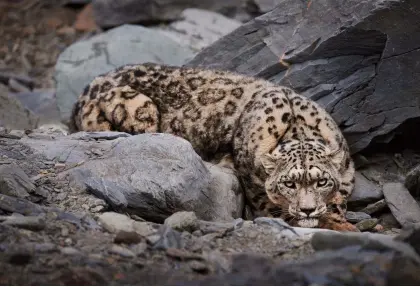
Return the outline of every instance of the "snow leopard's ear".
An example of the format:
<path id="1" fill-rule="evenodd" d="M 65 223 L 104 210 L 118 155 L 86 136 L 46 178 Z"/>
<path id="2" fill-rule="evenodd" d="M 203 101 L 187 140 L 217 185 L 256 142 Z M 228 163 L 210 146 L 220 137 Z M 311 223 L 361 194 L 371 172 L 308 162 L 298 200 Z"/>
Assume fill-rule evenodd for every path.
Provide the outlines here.
<path id="1" fill-rule="evenodd" d="M 276 167 L 276 159 L 271 154 L 267 153 L 268 154 L 263 154 L 261 157 L 261 162 L 264 168 L 266 173 L 269 175 L 271 175 L 274 171 Z"/>

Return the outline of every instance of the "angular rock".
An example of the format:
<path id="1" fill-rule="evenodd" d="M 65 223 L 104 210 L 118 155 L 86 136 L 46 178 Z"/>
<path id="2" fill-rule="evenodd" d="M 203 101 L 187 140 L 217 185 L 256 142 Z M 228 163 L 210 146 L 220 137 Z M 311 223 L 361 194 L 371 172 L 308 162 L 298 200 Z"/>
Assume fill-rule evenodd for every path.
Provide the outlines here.
<path id="1" fill-rule="evenodd" d="M 381 225 L 385 228 L 389 230 L 402 228 L 401 227 L 401 226 L 392 213 L 388 212 L 383 214 L 379 217 L 379 221 Z"/>
<path id="2" fill-rule="evenodd" d="M 5 165 L 0 165 L 0 194 L 3 194 L 15 197 L 24 198 L 28 197 L 30 192 L 35 191 L 35 186 L 31 180 L 28 176 L 20 167 L 15 164 L 9 164 Z"/>
<path id="3" fill-rule="evenodd" d="M 405 182 L 405 186 L 415 198 L 419 198 L 420 196 L 420 164 L 409 171 L 406 176 Z"/>
<path id="4" fill-rule="evenodd" d="M 1 84 L 0 85 L 0 127 L 5 127 L 11 129 L 31 129 L 36 128 L 38 124 L 39 118 L 30 111 L 23 106 L 18 100 L 13 98 L 9 96 L 9 92 L 7 87 Z"/>
<path id="5" fill-rule="evenodd" d="M 233 256 L 231 270 L 222 275 L 216 275 L 208 276 L 203 279 L 191 281 L 182 280 L 176 285 L 248 285 L 294 285 L 365 285 L 420 284 L 417 265 L 410 257 L 397 255 L 392 251 L 363 250 L 360 246 L 353 246 L 337 250 L 319 252 L 315 255 L 295 263 L 282 263 L 261 255 L 241 254 Z M 401 272 L 399 266 L 404 266 L 407 271 Z"/>
<path id="6" fill-rule="evenodd" d="M 134 230 L 133 224 L 134 220 L 131 219 L 127 216 L 126 215 L 114 212 L 105 212 L 99 216 L 98 221 L 105 229 L 106 230 L 111 233 L 117 233 L 122 231 L 127 232 L 133 232 Z"/>
<path id="7" fill-rule="evenodd" d="M 149 222 L 139 222 L 135 221 L 134 223 L 133 221 L 133 227 L 135 232 L 140 235 L 146 237 L 152 234 L 155 234 L 157 231 L 160 225 L 156 224 L 153 224 Z"/>
<path id="8" fill-rule="evenodd" d="M 67 255 L 74 256 L 83 254 L 80 251 L 75 248 L 71 247 L 62 247 L 64 248 L 60 248 L 62 249 L 60 250 L 62 254 Z"/>
<path id="9" fill-rule="evenodd" d="M 189 0 L 120 0 L 117 2 L 110 0 L 98 0 L 93 2 L 93 5 L 96 21 L 101 27 L 113 27 L 129 23 L 156 22 L 179 20 L 182 16 L 182 11 L 188 8 L 199 8 L 221 13 L 231 17 L 238 16 L 246 19 L 245 12 L 244 5 L 246 1 L 242 0 L 233 0 L 229 1 L 219 0 L 201 0 L 199 1 Z"/>
<path id="10" fill-rule="evenodd" d="M 86 40 L 78 42 L 68 47 L 59 57 L 55 68 L 56 92 L 57 103 L 62 121 L 68 121 L 73 106 L 79 94 L 83 91 L 84 87 L 92 81 L 97 76 L 123 65 L 151 62 L 173 65 L 177 66 L 183 64 L 188 58 L 192 56 L 192 52 L 187 48 L 180 45 L 162 34 L 158 34 L 154 30 L 139 26 L 129 25 L 123 25 L 123 26 L 115 28 Z"/>
<path id="11" fill-rule="evenodd" d="M 154 28 L 160 32 L 167 36 L 176 42 L 183 46 L 187 46 L 192 50 L 197 52 L 208 46 L 223 36 L 231 32 L 240 26 L 241 23 L 217 13 L 200 9 L 186 9 L 181 14 L 182 20 L 174 22 L 167 26 Z"/>
<path id="12" fill-rule="evenodd" d="M 396 238 L 396 240 L 399 240 L 407 243 L 412 246 L 415 251 L 416 251 L 419 256 L 420 254 L 420 229 L 418 226 L 415 228 L 405 230 L 399 235 Z"/>
<path id="13" fill-rule="evenodd" d="M 379 186 L 372 182 L 367 179 L 361 173 L 357 172 L 355 174 L 355 186 L 353 191 L 349 199 L 348 198 L 349 205 L 354 206 L 358 206 L 373 202 L 383 198 L 383 191 Z"/>
<path id="14" fill-rule="evenodd" d="M 173 248 L 180 249 L 184 248 L 185 243 L 183 241 L 180 233 L 167 226 L 163 225 L 159 230 L 159 237 L 157 241 L 153 243 L 153 248 L 156 249 L 164 249 Z"/>
<path id="15" fill-rule="evenodd" d="M 235 229 L 235 221 L 229 222 L 213 222 L 198 220 L 200 231 L 201 231 L 203 235 L 213 233 L 223 233 L 229 231 L 231 231 Z"/>
<path id="16" fill-rule="evenodd" d="M 27 200 L 22 198 L 18 198 L 2 194 L 0 194 L 0 210 L 2 210 L 8 212 L 14 212 L 19 213 L 25 215 L 38 215 L 42 213 L 45 213 L 45 208 L 42 207 Z"/>
<path id="17" fill-rule="evenodd" d="M 372 214 L 380 211 L 387 207 L 387 202 L 386 204 L 385 199 L 382 199 L 374 203 L 368 205 L 365 207 L 360 211 L 370 215 Z"/>
<path id="18" fill-rule="evenodd" d="M 120 255 L 124 257 L 126 257 L 131 258 L 136 256 L 135 253 L 128 249 L 118 245 L 113 245 L 111 249 L 110 248 L 110 253 L 112 253 Z"/>
<path id="19" fill-rule="evenodd" d="M 22 74 L 17 74 L 9 72 L 7 70 L 5 71 L 0 71 L 0 82 L 6 85 L 8 85 L 8 84 L 12 79 L 19 82 L 27 87 L 31 88 L 32 89 L 34 85 L 34 79 L 32 79 L 32 78 Z"/>
<path id="20" fill-rule="evenodd" d="M 43 253 L 51 253 L 57 251 L 58 247 L 55 244 L 51 243 L 41 243 L 37 244 L 34 244 L 33 246 L 34 250 Z"/>
<path id="21" fill-rule="evenodd" d="M 134 233 L 145 237 L 156 232 L 158 230 L 153 227 L 151 223 L 147 222 L 138 222 L 130 218 L 126 215 L 114 212 L 105 212 L 99 216 L 98 221 L 108 232 L 117 234 L 121 237 L 130 236 L 129 234 Z"/>
<path id="22" fill-rule="evenodd" d="M 204 162 L 205 166 L 210 173 L 212 194 L 211 195 L 213 202 L 220 204 L 214 212 L 218 212 L 218 216 L 209 217 L 205 218 L 201 217 L 201 219 L 216 221 L 229 221 L 233 219 L 241 218 L 245 203 L 245 197 L 238 179 L 232 172 L 232 170 L 208 162 Z"/>
<path id="23" fill-rule="evenodd" d="M 386 183 L 383 187 L 384 196 L 390 210 L 402 227 L 409 227 L 420 224 L 420 207 L 419 205 L 402 183 Z"/>
<path id="24" fill-rule="evenodd" d="M 238 181 L 232 174 L 219 167 L 208 169 L 205 164 L 187 141 L 169 134 L 147 134 L 125 137 L 126 134 L 116 133 L 93 133 L 95 137 L 90 137 L 91 133 L 77 133 L 67 137 L 58 136 L 54 139 L 38 139 L 24 138 L 20 141 L 47 159 L 62 162 L 66 167 L 67 171 L 60 173 L 61 178 L 69 175 L 71 188 L 83 192 L 87 191 L 106 201 L 114 210 L 137 215 L 147 220 L 163 223 L 165 219 L 176 211 L 194 211 L 199 219 L 211 221 L 230 221 L 242 215 L 243 203 L 243 195 L 240 191 Z M 104 134 L 104 138 L 116 136 L 116 140 L 96 140 Z M 101 150 L 101 155 L 89 154 L 89 150 Z"/>
<path id="25" fill-rule="evenodd" d="M 353 223 L 357 223 L 361 221 L 366 219 L 370 219 L 372 217 L 368 214 L 363 212 L 357 212 L 347 211 L 346 213 L 346 217 L 347 221 Z"/>
<path id="26" fill-rule="evenodd" d="M 22 93 L 9 94 L 9 97 L 16 99 L 27 109 L 32 112 L 35 116 L 39 118 L 38 126 L 52 121 L 58 121 L 60 119 L 56 101 L 56 97 L 55 90 L 51 89 L 49 90 L 34 90 L 30 92 L 20 92 Z"/>
<path id="27" fill-rule="evenodd" d="M 11 90 L 15 92 L 30 92 L 30 89 L 24 85 L 22 84 L 18 81 L 12 78 L 10 79 L 9 80 L 8 85 Z"/>
<path id="28" fill-rule="evenodd" d="M 68 126 L 61 123 L 55 122 L 57 123 L 42 124 L 36 129 L 31 131 L 33 132 L 28 135 L 28 137 L 36 139 L 53 139 L 55 134 L 59 134 L 60 136 L 67 135 L 69 131 L 69 130 Z"/>
<path id="29" fill-rule="evenodd" d="M 420 32 L 418 22 L 420 2 L 415 0 L 397 0 L 393 1 L 373 0 L 361 1 L 321 0 L 312 2 L 302 1 L 280 1 L 275 9 L 247 23 L 203 50 L 190 61 L 186 66 L 201 66 L 232 71 L 265 78 L 277 83 L 286 85 L 315 100 L 329 111 L 343 131 L 353 153 L 357 152 L 365 148 L 373 141 L 386 141 L 390 138 L 380 136 L 388 135 L 408 119 L 420 117 L 420 109 L 417 103 L 417 84 L 420 80 L 420 75 L 413 64 L 420 59 L 420 51 L 418 47 Z M 399 94 L 398 99 L 393 95 Z"/>
<path id="30" fill-rule="evenodd" d="M 26 229 L 34 231 L 39 231 L 44 229 L 46 225 L 45 223 L 45 219 L 43 217 L 39 216 L 11 216 L 1 223 L 4 225 L 7 225 L 14 226 L 14 227 Z"/>
<path id="31" fill-rule="evenodd" d="M 199 225 L 198 220 L 194 212 L 190 212 L 182 211 L 181 212 L 177 212 L 173 214 L 169 217 L 165 219 L 164 224 L 178 231 L 186 231 L 191 232 L 195 231 L 198 227 Z"/>
<path id="32" fill-rule="evenodd" d="M 364 231 L 368 231 L 374 229 L 375 227 L 378 223 L 378 219 L 374 218 L 369 218 L 371 219 L 365 219 L 360 221 L 355 225 L 359 230 L 363 232 Z"/>
<path id="33" fill-rule="evenodd" d="M 414 251 L 413 247 L 398 240 L 395 240 L 394 236 L 370 233 L 315 233 L 311 239 L 311 245 L 316 251 L 331 250 L 338 250 L 346 247 L 355 246 L 359 246 L 365 249 L 381 251 L 386 250 L 392 250 L 400 252 L 420 264 L 420 256 Z"/>

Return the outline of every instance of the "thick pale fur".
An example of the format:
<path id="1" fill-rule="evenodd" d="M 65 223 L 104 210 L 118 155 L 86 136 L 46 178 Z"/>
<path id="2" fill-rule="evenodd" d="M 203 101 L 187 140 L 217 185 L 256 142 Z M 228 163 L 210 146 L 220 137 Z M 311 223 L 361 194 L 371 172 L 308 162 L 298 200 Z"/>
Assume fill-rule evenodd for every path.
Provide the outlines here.
<path id="1" fill-rule="evenodd" d="M 249 77 L 229 72 L 192 68 L 170 67 L 148 63 L 140 65 L 129 65 L 95 78 L 80 96 L 74 108 L 72 118 L 74 130 L 95 131 L 117 130 L 134 134 L 160 132 L 170 133 L 188 139 L 196 151 L 207 161 L 219 155 L 230 154 L 237 174 L 241 181 L 256 216 L 271 216 L 284 218 L 293 224 L 309 227 L 322 226 L 323 218 L 329 219 L 328 228 L 353 229 L 344 219 L 346 200 L 353 190 L 354 180 L 354 168 L 345 139 L 331 116 L 315 102 L 297 94 L 289 88 L 278 86 L 268 81 Z M 345 226 L 333 227 L 330 219 Z"/>

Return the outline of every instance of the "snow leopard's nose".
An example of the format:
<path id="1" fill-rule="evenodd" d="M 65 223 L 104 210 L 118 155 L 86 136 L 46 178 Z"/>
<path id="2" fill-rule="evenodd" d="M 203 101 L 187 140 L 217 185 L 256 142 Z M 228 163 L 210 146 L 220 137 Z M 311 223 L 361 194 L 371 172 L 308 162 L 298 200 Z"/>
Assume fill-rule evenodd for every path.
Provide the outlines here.
<path id="1" fill-rule="evenodd" d="M 309 217 L 311 213 L 312 213 L 317 209 L 315 208 L 301 208 L 301 209 L 300 211 L 304 213 Z"/>

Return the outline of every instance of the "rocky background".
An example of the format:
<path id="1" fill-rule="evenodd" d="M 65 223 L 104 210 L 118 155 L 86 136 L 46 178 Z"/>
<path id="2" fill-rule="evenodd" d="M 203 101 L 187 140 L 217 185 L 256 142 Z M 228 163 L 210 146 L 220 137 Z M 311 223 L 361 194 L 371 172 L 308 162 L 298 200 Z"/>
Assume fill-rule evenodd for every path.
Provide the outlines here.
<path id="1" fill-rule="evenodd" d="M 235 0 L 231 1 L 155 0 L 73 0 L 2 0 L 0 6 L 0 282 L 4 285 L 54 284 L 58 285 L 111 284 L 152 285 L 156 284 L 303 285 L 401 285 L 420 284 L 420 206 L 420 156 L 418 135 L 420 62 L 420 2 L 413 0 Z M 293 88 L 323 105 L 339 124 L 350 144 L 357 167 L 356 188 L 348 204 L 347 218 L 357 226 L 361 233 L 342 233 L 317 229 L 293 228 L 278 219 L 250 218 L 239 182 L 227 169 L 202 160 L 187 141 L 165 134 L 148 134 L 133 136 L 123 133 L 78 133 L 70 135 L 66 126 L 71 108 L 81 90 L 97 75 L 124 64 L 141 62 L 210 67 L 230 70 L 265 78 Z"/>

